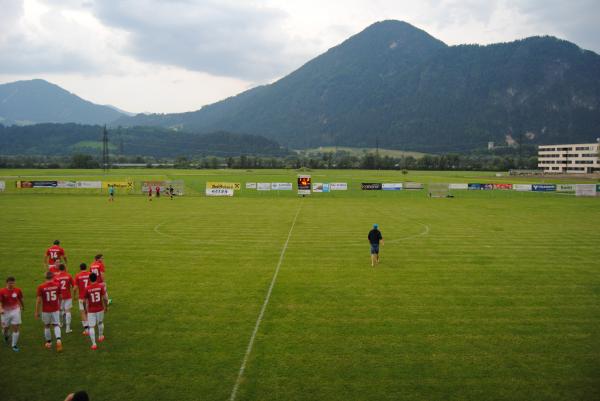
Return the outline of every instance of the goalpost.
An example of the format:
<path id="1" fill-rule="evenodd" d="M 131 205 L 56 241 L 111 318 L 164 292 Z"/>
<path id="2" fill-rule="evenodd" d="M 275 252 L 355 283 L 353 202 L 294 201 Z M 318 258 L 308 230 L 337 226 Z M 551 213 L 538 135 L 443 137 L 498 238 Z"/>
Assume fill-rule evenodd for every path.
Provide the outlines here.
<path id="1" fill-rule="evenodd" d="M 428 186 L 428 196 L 431 198 L 446 198 L 451 197 L 451 196 L 448 183 L 430 183 Z"/>

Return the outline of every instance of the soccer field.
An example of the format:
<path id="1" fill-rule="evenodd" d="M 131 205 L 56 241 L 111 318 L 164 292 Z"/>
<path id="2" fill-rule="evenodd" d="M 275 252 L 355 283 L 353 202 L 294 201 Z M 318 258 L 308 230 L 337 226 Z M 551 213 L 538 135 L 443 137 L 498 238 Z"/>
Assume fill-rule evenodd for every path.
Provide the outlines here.
<path id="1" fill-rule="evenodd" d="M 144 196 L 118 194 L 112 205 L 104 195 L 66 190 L 15 190 L 7 177 L 7 192 L 0 194 L 0 280 L 14 274 L 26 297 L 19 354 L 0 346 L 0 401 L 62 400 L 72 390 L 87 389 L 93 401 L 124 400 L 230 400 L 288 400 L 600 400 L 600 200 L 550 193 L 522 193 L 510 191 L 457 191 L 453 199 L 427 199 L 425 191 L 359 191 L 359 182 L 516 182 L 516 178 L 496 178 L 490 173 L 409 173 L 366 171 L 312 171 L 313 182 L 348 182 L 353 190 L 299 198 L 295 193 L 243 191 L 232 198 L 200 197 L 206 181 L 294 182 L 295 171 L 115 171 L 113 177 L 140 179 L 184 179 L 189 196 L 148 200 Z M 64 353 L 45 350 L 42 324 L 33 317 L 36 286 L 43 282 L 43 253 L 58 238 L 69 256 L 69 271 L 74 275 L 80 262 L 90 263 L 97 252 L 105 255 L 108 291 L 114 302 L 105 318 L 107 340 L 94 352 L 81 332 L 78 314 L 74 308 L 74 333 L 63 335 Z M 377 222 L 385 240 L 379 266 L 371 269 L 367 233 Z M 59 178 L 74 174 L 83 179 L 103 178 L 97 173 L 58 171 L 5 171 L 0 174 Z"/>

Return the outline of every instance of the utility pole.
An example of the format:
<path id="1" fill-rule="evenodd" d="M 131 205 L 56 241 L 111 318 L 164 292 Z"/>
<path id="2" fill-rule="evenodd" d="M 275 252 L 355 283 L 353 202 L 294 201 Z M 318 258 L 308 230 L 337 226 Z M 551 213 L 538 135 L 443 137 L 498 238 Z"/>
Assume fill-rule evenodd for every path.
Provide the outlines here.
<path id="1" fill-rule="evenodd" d="M 110 169 L 109 160 L 108 137 L 106 126 L 104 126 L 103 131 L 103 136 L 102 140 L 103 144 L 102 157 L 102 168 L 105 173 Z"/>

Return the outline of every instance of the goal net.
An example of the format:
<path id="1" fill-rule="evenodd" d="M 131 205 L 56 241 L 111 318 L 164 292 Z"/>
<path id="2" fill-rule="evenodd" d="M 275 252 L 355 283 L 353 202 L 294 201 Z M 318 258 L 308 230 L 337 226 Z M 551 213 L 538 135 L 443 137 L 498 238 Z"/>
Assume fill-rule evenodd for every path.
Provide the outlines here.
<path id="1" fill-rule="evenodd" d="M 428 193 L 429 197 L 434 198 L 445 198 L 450 197 L 449 184 L 447 183 L 430 183 L 428 186 Z"/>
<path id="2" fill-rule="evenodd" d="M 167 180 L 163 181 L 143 181 L 141 184 L 141 190 L 143 194 L 149 193 L 148 192 L 151 187 L 155 192 L 156 187 L 160 187 L 160 191 L 163 195 L 168 196 L 169 192 L 168 191 L 169 187 L 173 187 L 174 195 L 180 196 L 184 195 L 184 189 L 185 189 L 183 180 Z"/>

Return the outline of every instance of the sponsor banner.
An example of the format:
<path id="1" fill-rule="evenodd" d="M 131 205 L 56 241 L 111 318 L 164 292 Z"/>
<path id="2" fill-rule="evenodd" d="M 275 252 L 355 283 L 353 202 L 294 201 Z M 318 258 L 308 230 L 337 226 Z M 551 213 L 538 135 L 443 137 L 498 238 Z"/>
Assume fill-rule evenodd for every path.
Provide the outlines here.
<path id="1" fill-rule="evenodd" d="M 110 186 L 112 186 L 116 188 L 124 188 L 129 190 L 130 189 L 134 189 L 134 185 L 133 181 L 102 181 L 102 189 L 106 189 Z"/>
<path id="2" fill-rule="evenodd" d="M 494 184 L 486 183 L 469 183 L 468 185 L 468 189 L 471 190 L 493 190 L 494 188 Z"/>
<path id="3" fill-rule="evenodd" d="M 596 184 L 596 192 L 599 193 L 600 193 L 600 184 Z"/>
<path id="4" fill-rule="evenodd" d="M 468 184 L 464 183 L 450 183 L 449 185 L 449 189 L 461 190 L 465 190 L 468 189 Z"/>
<path id="5" fill-rule="evenodd" d="M 225 182 L 206 182 L 206 189 L 225 189 L 240 190 L 241 188 L 241 184 L 239 183 Z"/>
<path id="6" fill-rule="evenodd" d="M 403 189 L 408 190 L 419 190 L 424 189 L 424 185 L 423 183 L 409 182 L 405 182 L 403 185 Z"/>
<path id="7" fill-rule="evenodd" d="M 554 184 L 532 184 L 532 191 L 543 192 L 557 191 L 556 190 L 556 185 Z"/>
<path id="8" fill-rule="evenodd" d="M 532 189 L 532 185 L 530 184 L 513 184 L 513 190 L 518 191 L 531 191 Z"/>
<path id="9" fill-rule="evenodd" d="M 382 184 L 380 183 L 361 183 L 361 190 L 381 190 L 382 188 Z"/>
<path id="10" fill-rule="evenodd" d="M 5 181 L 0 181 L 0 192 L 4 191 L 6 186 Z"/>
<path id="11" fill-rule="evenodd" d="M 329 186 L 331 191 L 342 190 L 348 190 L 348 187 L 347 183 L 330 183 Z"/>
<path id="12" fill-rule="evenodd" d="M 82 189 L 98 189 L 102 188 L 102 182 L 100 181 L 77 181 L 76 183 L 76 187 Z"/>
<path id="13" fill-rule="evenodd" d="M 321 193 L 323 192 L 323 188 L 324 184 L 322 183 L 313 183 L 312 186 L 312 191 L 317 193 Z"/>
<path id="14" fill-rule="evenodd" d="M 248 189 L 257 189 L 257 183 L 255 182 L 248 182 L 245 184 L 245 188 Z"/>
<path id="15" fill-rule="evenodd" d="M 271 183 L 271 189 L 274 190 L 292 190 L 293 188 L 293 187 L 292 183 Z"/>
<path id="16" fill-rule="evenodd" d="M 55 181 L 17 181 L 16 184 L 17 188 L 56 188 L 59 182 Z"/>
<path id="17" fill-rule="evenodd" d="M 382 190 L 402 190 L 403 184 L 401 183 L 383 183 L 382 186 Z"/>
<path id="18" fill-rule="evenodd" d="M 501 183 L 499 184 L 494 184 L 493 187 L 496 190 L 512 190 L 513 185 L 508 183 Z"/>
<path id="19" fill-rule="evenodd" d="M 57 181 L 57 188 L 76 188 L 76 182 L 74 181 Z"/>
<path id="20" fill-rule="evenodd" d="M 558 192 L 575 192 L 576 190 L 576 185 L 574 184 L 558 184 L 556 190 Z"/>
<path id="21" fill-rule="evenodd" d="M 311 176 L 309 175 L 299 175 L 297 178 L 298 195 L 310 195 L 311 191 Z"/>
<path id="22" fill-rule="evenodd" d="M 210 197 L 221 196 L 227 196 L 231 197 L 234 196 L 234 190 L 230 188 L 206 188 L 206 196 L 212 196 Z"/>
<path id="23" fill-rule="evenodd" d="M 262 191 L 270 191 L 271 189 L 271 183 L 257 183 L 257 190 Z"/>
<path id="24" fill-rule="evenodd" d="M 323 192 L 325 193 L 329 193 L 330 191 L 330 184 L 326 183 L 324 183 L 323 186 Z"/>
<path id="25" fill-rule="evenodd" d="M 576 187 L 576 196 L 596 196 L 596 189 L 597 185 L 595 184 L 577 184 Z"/>

